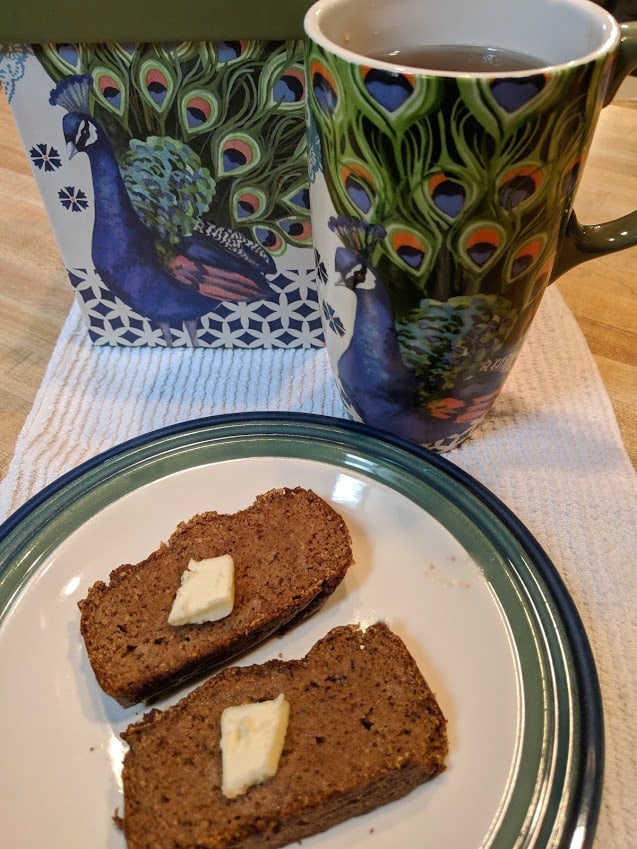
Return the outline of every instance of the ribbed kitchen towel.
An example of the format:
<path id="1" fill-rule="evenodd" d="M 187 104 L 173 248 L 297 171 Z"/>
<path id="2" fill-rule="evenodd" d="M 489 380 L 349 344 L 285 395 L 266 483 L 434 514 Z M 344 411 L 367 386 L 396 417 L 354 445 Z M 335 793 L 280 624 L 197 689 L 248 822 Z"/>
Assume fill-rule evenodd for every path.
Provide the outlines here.
<path id="1" fill-rule="evenodd" d="M 486 485 L 516 513 L 543 546 L 564 579 L 584 622 L 596 659 L 604 702 L 606 741 L 606 778 L 595 849 L 634 849 L 637 826 L 637 570 L 634 562 L 637 549 L 637 479 L 624 449 L 610 402 L 582 334 L 555 287 L 546 295 L 522 353 L 492 413 L 469 441 L 445 456 Z M 225 350 L 97 348 L 90 345 L 76 306 L 65 323 L 37 397 L 18 440 L 13 460 L 0 488 L 0 520 L 65 471 L 125 439 L 181 420 L 234 412 L 274 410 L 345 416 L 324 350 Z"/>

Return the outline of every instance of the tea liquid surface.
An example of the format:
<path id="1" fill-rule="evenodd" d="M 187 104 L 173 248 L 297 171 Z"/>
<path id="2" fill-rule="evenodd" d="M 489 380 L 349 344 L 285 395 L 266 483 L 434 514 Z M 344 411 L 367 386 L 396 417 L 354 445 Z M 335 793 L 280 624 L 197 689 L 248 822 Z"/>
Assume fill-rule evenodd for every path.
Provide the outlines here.
<path id="1" fill-rule="evenodd" d="M 419 45 L 377 51 L 370 55 L 376 59 L 428 70 L 456 73 L 489 72 L 513 72 L 543 68 L 549 63 L 540 58 L 498 47 L 464 45 Z"/>

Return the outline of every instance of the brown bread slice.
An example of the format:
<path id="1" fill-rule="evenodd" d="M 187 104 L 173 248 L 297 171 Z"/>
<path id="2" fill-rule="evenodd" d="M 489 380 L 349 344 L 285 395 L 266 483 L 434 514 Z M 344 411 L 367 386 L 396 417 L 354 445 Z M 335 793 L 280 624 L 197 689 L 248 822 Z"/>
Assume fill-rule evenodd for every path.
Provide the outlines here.
<path id="1" fill-rule="evenodd" d="M 314 612 L 338 586 L 352 562 L 350 534 L 342 517 L 326 502 L 310 490 L 281 488 L 259 495 L 251 506 L 234 514 L 202 513 L 180 524 L 167 543 L 138 564 L 123 564 L 110 573 L 110 583 L 96 582 L 79 605 L 81 613 L 80 627 L 92 668 L 102 689 L 125 707 L 150 698 L 245 651 L 275 633 L 284 630 Z M 223 620 L 197 625 L 170 626 L 167 619 L 183 573 L 191 558 L 198 560 L 230 553 L 235 561 L 235 600 L 233 612 Z"/>
<path id="2" fill-rule="evenodd" d="M 382 622 L 363 631 L 354 625 L 336 627 L 301 660 L 273 660 L 261 665 L 225 669 L 166 711 L 151 711 L 139 722 L 130 726 L 123 736 L 129 747 L 123 767 L 124 815 L 122 826 L 130 849 L 250 849 L 266 846 L 272 849 L 294 842 L 403 796 L 443 770 L 447 749 L 446 723 L 435 698 L 403 642 Z M 220 716 L 226 706 L 276 698 L 282 692 L 290 705 L 288 730 L 276 775 L 234 799 L 226 799 L 221 792 Z"/>

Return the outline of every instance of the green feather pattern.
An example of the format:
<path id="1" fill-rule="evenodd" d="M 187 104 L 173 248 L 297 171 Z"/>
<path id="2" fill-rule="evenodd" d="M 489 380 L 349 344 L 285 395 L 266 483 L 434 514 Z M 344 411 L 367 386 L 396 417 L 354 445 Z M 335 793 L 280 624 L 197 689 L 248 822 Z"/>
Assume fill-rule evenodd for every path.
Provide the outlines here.
<path id="1" fill-rule="evenodd" d="M 165 139 L 184 160 L 195 164 L 190 173 L 197 181 L 205 171 L 209 178 L 208 188 L 187 187 L 187 180 L 181 180 L 186 207 L 197 196 L 193 209 L 203 222 L 237 230 L 277 252 L 289 245 L 309 245 L 311 235 L 306 187 L 307 177 L 302 43 L 298 42 L 215 42 L 205 41 L 163 45 L 154 44 L 36 45 L 36 56 L 55 82 L 75 74 L 92 75 L 91 112 L 108 136 L 134 198 L 158 190 L 156 178 L 144 187 L 143 178 L 152 174 L 148 158 L 153 149 L 159 153 L 158 171 L 165 167 L 166 150 L 150 139 Z M 170 245 L 177 233 L 163 233 Z M 203 209 L 201 201 L 207 196 L 210 204 Z M 143 162 L 135 163 L 136 156 L 142 156 Z"/>

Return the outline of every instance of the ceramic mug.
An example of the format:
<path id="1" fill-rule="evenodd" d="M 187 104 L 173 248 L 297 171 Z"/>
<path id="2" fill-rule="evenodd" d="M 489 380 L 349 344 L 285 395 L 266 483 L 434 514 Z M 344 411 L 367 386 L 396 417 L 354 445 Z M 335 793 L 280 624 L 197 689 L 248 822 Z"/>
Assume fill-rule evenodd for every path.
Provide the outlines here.
<path id="1" fill-rule="evenodd" d="M 324 333 L 333 371 L 347 409 L 353 417 L 443 452 L 460 444 L 486 415 L 513 365 L 548 283 L 582 260 L 637 244 L 637 212 L 603 225 L 581 227 L 573 212 L 573 200 L 600 110 L 613 96 L 622 80 L 637 64 L 637 23 L 620 25 L 602 8 L 586 0 L 445 0 L 318 0 L 305 16 L 310 203 Z"/>

